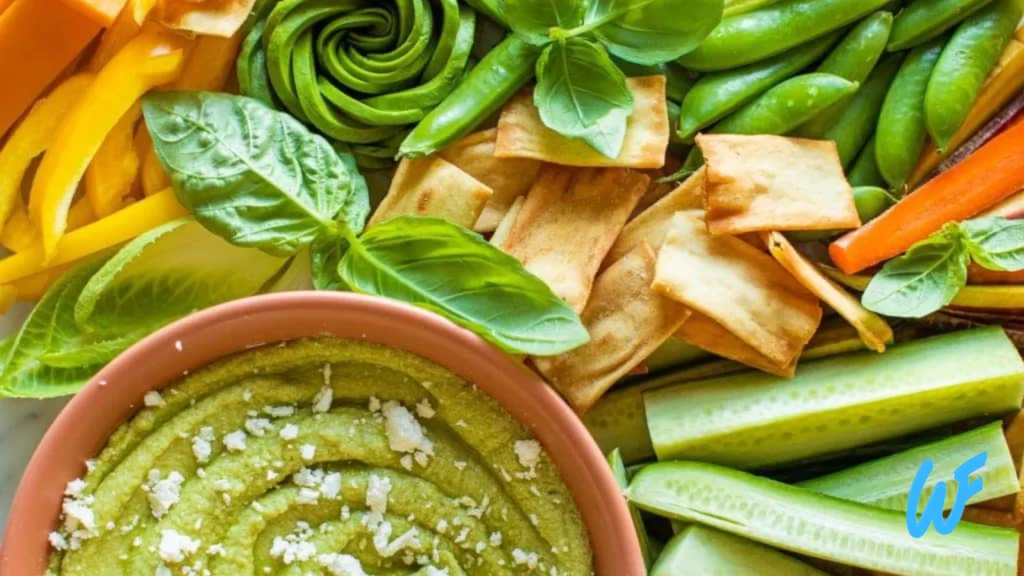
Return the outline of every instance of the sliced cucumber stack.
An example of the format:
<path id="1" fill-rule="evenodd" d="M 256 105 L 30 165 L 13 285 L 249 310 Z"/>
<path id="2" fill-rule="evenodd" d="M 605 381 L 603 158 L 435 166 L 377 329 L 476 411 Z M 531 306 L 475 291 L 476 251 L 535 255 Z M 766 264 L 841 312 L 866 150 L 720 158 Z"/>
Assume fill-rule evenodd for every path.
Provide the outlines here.
<path id="1" fill-rule="evenodd" d="M 654 559 L 654 555 L 651 549 L 650 541 L 639 510 L 630 503 L 629 509 L 645 563 L 649 570 Z M 623 491 L 627 489 L 630 477 L 618 450 L 613 450 L 606 458 L 616 480 Z"/>
<path id="2" fill-rule="evenodd" d="M 1018 412 L 1024 392 L 1024 361 L 1001 327 L 991 327 L 948 334 L 898 345 L 883 355 L 870 352 L 850 354 L 803 364 L 792 380 L 759 373 L 744 373 L 651 390 L 644 394 L 647 424 L 658 460 L 687 459 L 716 463 L 744 469 L 754 469 L 838 451 L 979 416 Z"/>
<path id="3" fill-rule="evenodd" d="M 628 490 L 630 500 L 641 508 L 660 515 L 699 523 L 778 548 L 854 566 L 891 573 L 919 576 L 1016 576 L 1018 537 L 1017 531 L 962 522 L 949 535 L 940 535 L 932 529 L 916 540 L 909 534 L 904 514 L 847 501 L 716 465 L 692 462 L 661 462 L 646 467 L 637 474 Z"/>
<path id="4" fill-rule="evenodd" d="M 752 541 L 701 525 L 688 525 L 670 540 L 650 572 L 650 576 L 677 576 L 688 574 L 707 576 L 827 576 L 827 574 L 786 554 Z"/>

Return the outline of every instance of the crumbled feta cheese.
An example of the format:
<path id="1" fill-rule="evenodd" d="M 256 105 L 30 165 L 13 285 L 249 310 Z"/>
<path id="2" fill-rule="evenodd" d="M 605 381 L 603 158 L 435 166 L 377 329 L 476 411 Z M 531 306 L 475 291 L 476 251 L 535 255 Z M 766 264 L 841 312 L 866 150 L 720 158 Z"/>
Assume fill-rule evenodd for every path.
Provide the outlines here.
<path id="1" fill-rule="evenodd" d="M 439 534 L 443 534 L 447 531 L 448 527 L 448 522 L 444 519 L 440 519 L 437 524 L 436 530 Z"/>
<path id="2" fill-rule="evenodd" d="M 525 468 L 532 470 L 536 468 L 540 462 L 540 457 L 542 449 L 540 444 L 535 440 L 517 440 L 514 445 L 514 450 L 518 458 L 520 464 Z"/>
<path id="3" fill-rule="evenodd" d="M 468 424 L 462 419 L 460 419 L 456 421 L 455 425 L 459 427 L 468 427 Z"/>
<path id="4" fill-rule="evenodd" d="M 263 437 L 268 432 L 272 432 L 274 427 L 270 420 L 263 418 L 250 418 L 245 421 L 244 426 L 247 432 L 252 435 L 258 437 Z"/>
<path id="5" fill-rule="evenodd" d="M 269 481 L 273 481 L 277 479 L 279 475 L 276 471 L 272 470 L 267 470 L 266 475 L 266 479 Z"/>
<path id="6" fill-rule="evenodd" d="M 308 523 L 299 521 L 296 531 L 283 536 L 275 537 L 272 543 L 270 553 L 271 557 L 280 559 L 284 564 L 289 565 L 295 562 L 304 562 L 309 560 L 317 554 L 317 548 L 309 539 L 313 536 L 313 532 Z"/>
<path id="7" fill-rule="evenodd" d="M 293 415 L 295 411 L 294 406 L 267 406 L 263 408 L 264 412 L 272 417 L 277 418 L 289 417 Z"/>
<path id="8" fill-rule="evenodd" d="M 341 519 L 344 520 L 348 520 L 350 517 L 350 509 L 348 505 L 343 505 L 341 511 Z"/>
<path id="9" fill-rule="evenodd" d="M 227 552 L 222 544 L 215 544 L 208 547 L 205 553 L 210 556 L 223 556 Z"/>
<path id="10" fill-rule="evenodd" d="M 97 463 L 95 459 L 89 459 L 85 461 L 85 465 L 88 472 L 90 472 L 94 471 L 97 465 Z"/>
<path id="11" fill-rule="evenodd" d="M 436 413 L 430 403 L 429 399 L 425 398 L 416 404 L 416 412 L 419 417 L 426 419 L 430 419 L 434 417 Z"/>
<path id="12" fill-rule="evenodd" d="M 426 566 L 426 576 L 449 576 L 449 572 L 447 568 L 439 569 L 433 566 Z"/>
<path id="13" fill-rule="evenodd" d="M 383 517 L 387 510 L 388 496 L 392 488 L 392 484 L 390 478 L 378 476 L 372 473 L 367 486 L 366 497 L 366 505 L 370 509 L 372 520 L 379 522 Z"/>
<path id="14" fill-rule="evenodd" d="M 499 547 L 502 543 L 502 532 L 494 532 L 490 534 L 489 541 L 492 547 Z"/>
<path id="15" fill-rule="evenodd" d="M 331 553 L 329 554 L 322 554 L 318 556 L 318 563 L 328 571 L 333 576 L 368 576 L 364 570 L 359 560 L 351 555 Z"/>
<path id="16" fill-rule="evenodd" d="M 64 536 L 57 532 L 51 532 L 48 538 L 51 545 L 54 549 L 59 550 L 68 550 L 68 543 Z"/>
<path id="17" fill-rule="evenodd" d="M 314 398 L 312 408 L 313 413 L 325 413 L 330 410 L 333 399 L 333 389 L 328 385 L 326 385 L 320 389 Z"/>
<path id="18" fill-rule="evenodd" d="M 158 565 L 155 571 L 155 576 L 173 576 L 173 574 L 169 568 L 162 562 L 158 564 Z M 126 557 L 122 559 L 127 559 Z"/>
<path id="19" fill-rule="evenodd" d="M 388 558 L 405 549 L 414 549 L 419 547 L 418 533 L 416 528 L 411 528 L 393 541 L 388 542 L 393 529 L 391 522 L 383 522 L 377 528 L 373 538 L 373 545 L 378 554 L 385 558 Z"/>
<path id="20" fill-rule="evenodd" d="M 215 438 L 214 429 L 209 426 L 205 426 L 200 429 L 199 434 L 192 438 L 192 451 L 199 463 L 207 463 L 212 453 L 212 447 L 211 443 Z"/>
<path id="21" fill-rule="evenodd" d="M 159 546 L 159 557 L 164 561 L 168 563 L 175 564 L 183 562 L 189 556 L 198 551 L 200 544 L 200 540 L 191 538 L 174 530 L 168 529 L 161 530 L 162 535 Z"/>
<path id="22" fill-rule="evenodd" d="M 454 543 L 459 544 L 457 543 L 462 543 L 466 541 L 468 537 L 469 529 L 464 527 L 459 533 L 454 540 Z"/>
<path id="23" fill-rule="evenodd" d="M 154 390 L 145 393 L 144 398 L 144 405 L 148 407 L 161 407 L 166 405 L 165 401 L 159 392 Z"/>
<path id="24" fill-rule="evenodd" d="M 540 523 L 536 514 L 530 513 L 529 518 L 531 522 L 534 526 L 536 526 Z"/>
<path id="25" fill-rule="evenodd" d="M 342 478 L 340 473 L 336 472 L 332 472 L 325 475 L 323 482 L 320 488 L 321 494 L 325 497 L 332 500 L 337 498 L 340 492 L 342 484 Z"/>
<path id="26" fill-rule="evenodd" d="M 454 461 L 454 464 L 456 468 L 460 471 L 464 470 L 467 465 L 467 462 L 461 461 Z"/>
<path id="27" fill-rule="evenodd" d="M 286 424 L 281 430 L 279 434 L 280 438 L 288 441 L 296 439 L 298 435 L 299 431 L 298 427 L 294 424 Z"/>
<path id="28" fill-rule="evenodd" d="M 429 456 L 433 456 L 434 450 L 433 443 L 426 437 L 420 424 L 408 409 L 394 401 L 388 401 L 382 408 L 386 421 L 385 429 L 391 450 L 414 455 L 414 459 L 422 466 L 426 466 Z"/>
<path id="29" fill-rule="evenodd" d="M 370 396 L 368 403 L 368 407 L 369 411 L 376 413 L 381 411 L 382 407 L 381 401 L 375 396 Z"/>
<path id="30" fill-rule="evenodd" d="M 147 497 L 153 516 L 158 519 L 162 518 L 179 499 L 180 495 L 180 489 L 184 481 L 183 475 L 176 471 L 172 471 L 163 479 L 159 470 L 154 469 L 149 471 L 148 480 L 146 484 L 147 492 Z"/>
<path id="31" fill-rule="evenodd" d="M 247 437 L 244 431 L 240 430 L 235 431 L 227 434 L 223 437 L 222 441 L 224 445 L 229 451 L 234 452 L 242 451 L 246 449 L 246 441 Z"/>
<path id="32" fill-rule="evenodd" d="M 251 390 L 247 389 L 245 389 L 242 396 L 244 401 L 247 402 L 251 401 L 253 395 L 252 394 Z"/>
<path id="33" fill-rule="evenodd" d="M 315 456 L 316 446 L 309 444 L 303 444 L 300 448 L 300 455 L 303 461 L 308 462 L 312 462 Z"/>
<path id="34" fill-rule="evenodd" d="M 515 565 L 526 565 L 531 569 L 536 569 L 538 562 L 538 555 L 532 552 L 528 553 L 516 547 L 512 552 L 512 555 Z"/>
<path id="35" fill-rule="evenodd" d="M 302 487 L 299 491 L 298 495 L 296 497 L 296 503 L 303 505 L 316 505 L 319 501 L 320 492 L 310 488 Z"/>
<path id="36" fill-rule="evenodd" d="M 413 471 L 413 459 L 412 455 L 406 454 L 400 458 L 400 464 L 408 471 Z"/>

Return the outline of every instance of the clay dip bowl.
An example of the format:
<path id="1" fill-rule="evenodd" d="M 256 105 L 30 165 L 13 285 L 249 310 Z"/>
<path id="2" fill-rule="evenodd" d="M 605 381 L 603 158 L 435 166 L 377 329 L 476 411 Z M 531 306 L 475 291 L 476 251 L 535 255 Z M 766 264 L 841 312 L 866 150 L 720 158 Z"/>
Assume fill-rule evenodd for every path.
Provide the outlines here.
<path id="1" fill-rule="evenodd" d="M 127 350 L 101 370 L 67 405 L 43 438 L 19 484 L 11 510 L 0 555 L 0 576 L 34 576 L 44 574 L 50 552 L 48 534 L 56 528 L 66 483 L 84 474 L 86 460 L 97 455 L 115 430 L 142 406 L 144 393 L 174 383 L 186 371 L 194 371 L 218 359 L 260 345 L 325 334 L 379 344 L 411 352 L 444 367 L 490 395 L 537 438 L 555 464 L 575 500 L 590 537 L 597 576 L 641 576 L 645 570 L 626 504 L 601 452 L 575 414 L 554 391 L 527 370 L 473 334 L 432 313 L 388 300 L 345 293 L 295 292 L 259 296 L 225 304 L 191 315 L 162 329 Z"/>

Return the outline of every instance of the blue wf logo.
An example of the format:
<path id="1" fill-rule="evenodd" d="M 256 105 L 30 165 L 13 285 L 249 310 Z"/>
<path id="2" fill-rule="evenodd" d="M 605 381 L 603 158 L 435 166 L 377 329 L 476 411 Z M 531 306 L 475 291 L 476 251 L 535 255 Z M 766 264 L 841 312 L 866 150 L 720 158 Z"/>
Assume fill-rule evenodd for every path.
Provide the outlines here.
<path id="1" fill-rule="evenodd" d="M 926 459 L 917 472 L 911 486 L 906 514 L 906 520 L 908 531 L 913 538 L 920 538 L 927 532 L 929 525 L 934 525 L 936 532 L 942 535 L 949 535 L 960 521 L 967 502 L 972 496 L 982 491 L 983 479 L 979 477 L 971 480 L 969 475 L 984 467 L 987 456 L 987 450 L 971 458 L 958 467 L 954 472 L 953 476 L 957 484 L 957 491 L 953 506 L 948 515 L 943 519 L 944 504 L 947 494 L 946 482 L 938 480 L 926 504 L 923 512 L 918 520 L 918 505 L 928 477 L 934 468 L 932 459 Z"/>

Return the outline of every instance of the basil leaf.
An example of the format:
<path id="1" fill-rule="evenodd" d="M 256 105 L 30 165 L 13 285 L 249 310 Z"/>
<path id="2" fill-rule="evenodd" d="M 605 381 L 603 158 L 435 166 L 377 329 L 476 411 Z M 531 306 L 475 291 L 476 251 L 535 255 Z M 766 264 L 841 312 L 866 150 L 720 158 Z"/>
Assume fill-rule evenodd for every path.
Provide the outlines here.
<path id="1" fill-rule="evenodd" d="M 625 138 L 627 119 L 632 112 L 633 96 L 627 85 L 625 76 L 611 60 L 606 51 L 599 45 L 583 39 L 571 38 L 566 41 L 553 44 L 546 48 L 537 62 L 537 84 L 534 94 L 534 101 L 541 119 L 546 126 L 565 136 L 582 139 L 597 151 L 610 158 L 618 157 Z"/>
<path id="2" fill-rule="evenodd" d="M 316 290 L 347 291 L 346 287 L 338 274 L 338 265 L 348 248 L 348 243 L 345 239 L 338 237 L 328 237 L 315 241 L 311 247 L 311 256 L 312 278 L 313 284 Z"/>
<path id="3" fill-rule="evenodd" d="M 964 240 L 973 260 L 982 267 L 992 270 L 1014 272 L 1024 269 L 1024 221 L 1007 219 L 1000 217 L 989 217 L 967 221 L 959 224 L 964 236 Z"/>
<path id="4" fill-rule="evenodd" d="M 724 0 L 595 0 L 585 18 L 585 28 L 594 30 L 594 34 L 612 54 L 625 60 L 639 64 L 653 65 L 672 61 L 695 49 L 722 20 L 724 8 Z"/>
<path id="5" fill-rule="evenodd" d="M 244 97 L 211 93 L 157 92 L 143 98 L 145 119 L 157 154 L 171 181 L 180 202 L 192 211 L 201 224 L 236 245 L 257 248 L 276 255 L 291 255 L 323 234 L 335 233 L 346 224 L 356 233 L 362 228 L 365 218 L 364 202 L 351 197 L 354 192 L 348 168 L 326 140 L 312 133 L 291 116 L 271 109 L 259 101 Z"/>
<path id="6" fill-rule="evenodd" d="M 535 45 L 543 45 L 551 42 L 550 31 L 554 28 L 573 28 L 582 24 L 586 7 L 584 0 L 505 0 L 505 14 L 513 31 L 524 40 Z"/>
<path id="7" fill-rule="evenodd" d="M 358 242 L 351 246 L 339 264 L 338 272 L 343 281 L 354 291 L 396 299 L 431 310 L 475 332 L 510 354 L 555 355 L 574 348 L 588 341 L 589 337 L 578 316 L 539 279 L 525 270 L 517 260 L 489 244 L 478 235 L 441 219 L 404 216 L 371 227 Z"/>
<path id="8" fill-rule="evenodd" d="M 863 305 L 874 312 L 891 317 L 920 318 L 938 310 L 947 305 L 966 284 L 967 272 L 970 256 L 957 226 L 953 223 L 931 237 L 912 246 L 907 253 L 888 262 L 872 279 L 861 297 Z"/>

